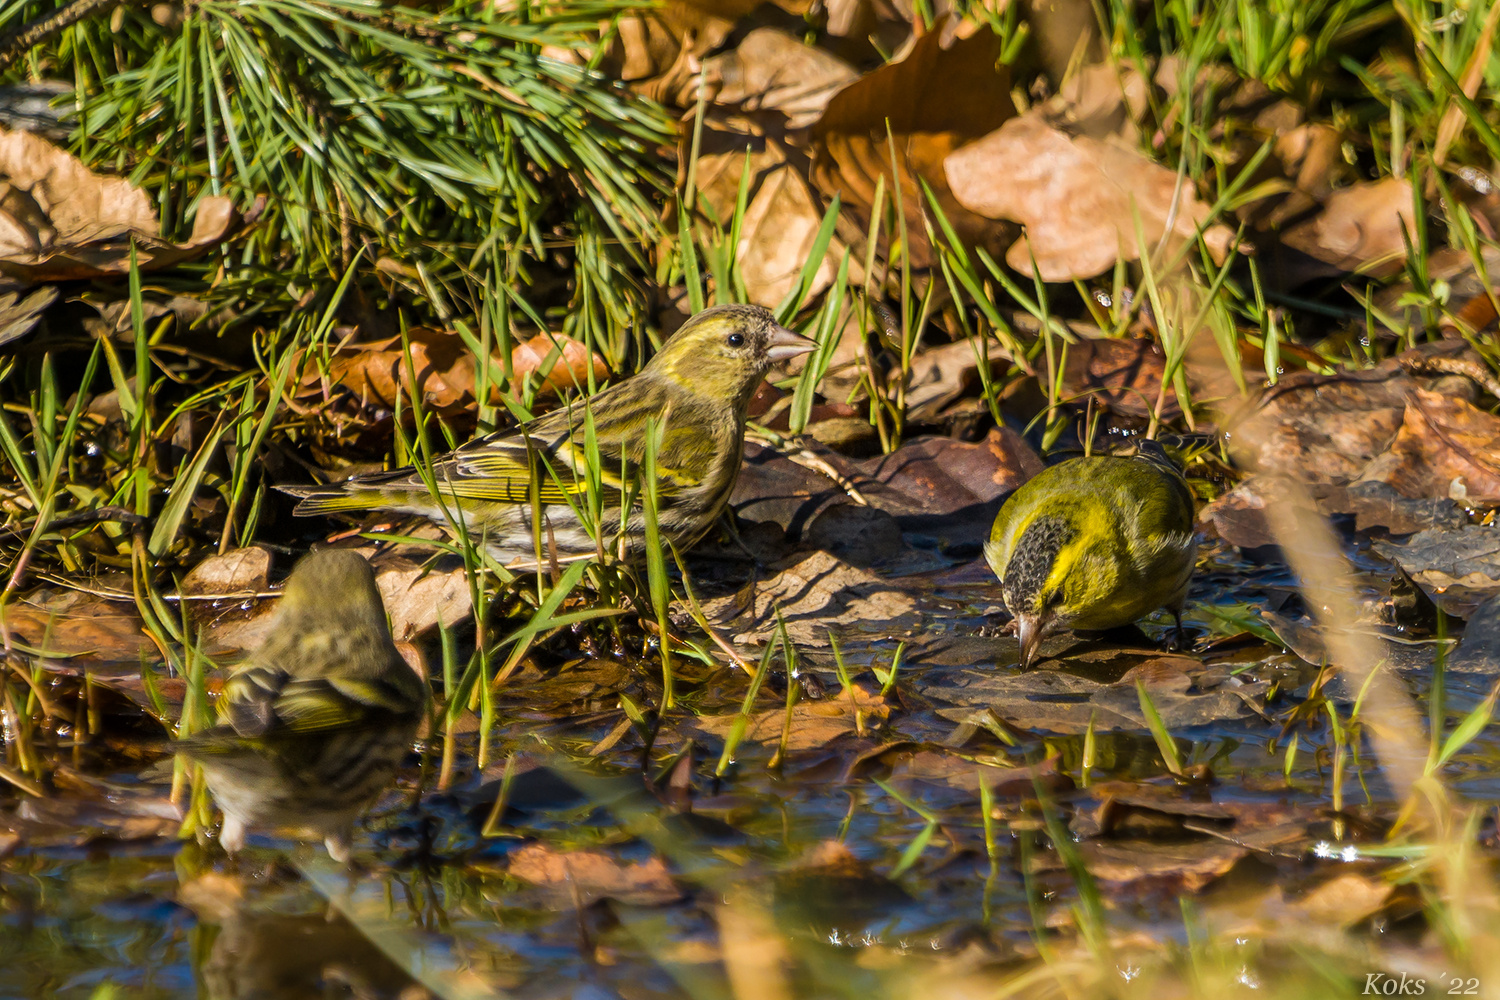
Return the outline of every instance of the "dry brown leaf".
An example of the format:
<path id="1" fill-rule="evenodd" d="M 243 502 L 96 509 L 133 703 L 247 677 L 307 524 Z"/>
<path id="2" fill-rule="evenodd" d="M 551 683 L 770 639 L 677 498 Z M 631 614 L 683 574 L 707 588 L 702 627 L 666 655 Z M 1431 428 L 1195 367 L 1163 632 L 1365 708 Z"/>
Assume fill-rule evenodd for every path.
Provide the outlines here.
<path id="1" fill-rule="evenodd" d="M 1266 222 L 1273 226 L 1294 218 L 1317 205 L 1332 194 L 1334 182 L 1341 179 L 1347 168 L 1342 156 L 1343 134 L 1332 126 L 1321 123 L 1306 123 L 1286 131 L 1277 138 L 1273 151 L 1281 164 L 1283 171 L 1295 186 L 1295 190 L 1279 202 L 1266 216 Z"/>
<path id="2" fill-rule="evenodd" d="M 815 242 L 826 209 L 805 178 L 805 157 L 778 134 L 763 134 L 744 118 L 709 118 L 702 132 L 695 182 L 698 192 L 697 210 L 725 226 L 733 216 L 744 171 L 750 170 L 750 185 L 737 256 L 749 301 L 769 307 L 776 306 L 799 279 L 802 267 Z M 813 295 L 832 285 L 845 245 L 836 238 L 831 243 L 812 282 Z M 692 131 L 686 130 L 680 152 L 680 185 L 685 182 Z"/>
<path id="3" fill-rule="evenodd" d="M 61 657 L 81 656 L 99 660 L 117 662 L 137 661 L 142 653 L 155 654 L 157 648 L 144 633 L 144 626 L 131 603 L 114 602 L 80 591 L 43 588 L 0 608 L 0 628 L 17 641 L 42 650 L 45 655 Z"/>
<path id="4" fill-rule="evenodd" d="M 213 656 L 230 651 L 253 649 L 261 644 L 269 633 L 275 602 L 255 595 L 267 592 L 272 558 L 269 551 L 256 545 L 205 558 L 182 579 L 181 587 L 184 594 L 218 599 L 188 601 L 189 612 L 199 628 L 206 650 Z"/>
<path id="5" fill-rule="evenodd" d="M 397 557 L 382 561 L 375 565 L 376 581 L 390 619 L 393 637 L 398 641 L 409 641 L 429 634 L 440 627 L 450 628 L 472 614 L 471 594 L 463 567 L 447 570 L 426 569 L 408 559 Z"/>
<path id="6" fill-rule="evenodd" d="M 1348 484 L 1358 479 L 1388 481 L 1401 488 L 1394 478 L 1408 473 L 1413 490 L 1426 473 L 1419 471 L 1425 461 L 1437 462 L 1430 475 L 1452 472 L 1440 489 L 1428 482 L 1410 496 L 1446 497 L 1453 475 L 1478 474 L 1493 463 L 1484 458 L 1479 466 L 1460 452 L 1485 448 L 1488 424 L 1445 402 L 1434 410 L 1412 412 L 1412 426 L 1401 452 L 1387 454 L 1408 419 L 1409 400 L 1415 391 L 1428 390 L 1447 396 L 1473 398 L 1475 377 L 1488 382 L 1488 369 L 1462 340 L 1429 343 L 1367 369 L 1338 371 L 1328 376 L 1301 371 L 1283 378 L 1233 432 L 1257 445 L 1247 462 L 1254 471 L 1283 475 L 1308 483 Z M 1459 433 L 1454 443 L 1445 442 L 1441 435 Z M 1463 443 L 1456 452 L 1451 450 L 1460 438 Z"/>
<path id="7" fill-rule="evenodd" d="M 807 850 L 793 865 L 775 875 L 773 881 L 777 911 L 786 922 L 804 926 L 808 923 L 846 927 L 863 923 L 895 906 L 910 902 L 910 897 L 897 883 L 876 872 L 869 863 L 857 858 L 843 842 L 829 840 Z"/>
<path id="8" fill-rule="evenodd" d="M 159 222 L 149 197 L 125 178 L 97 175 L 69 153 L 31 133 L 0 130 L 0 173 L 6 177 L 7 187 L 1 200 L 9 230 L 0 240 L 0 254 L 9 255 L 25 251 L 37 251 L 53 244 L 81 244 L 116 238 L 132 232 L 155 234 Z"/>
<path id="9" fill-rule="evenodd" d="M 859 76 L 852 66 L 826 51 L 807 44 L 786 31 L 770 27 L 751 30 L 736 48 L 704 60 L 703 81 L 709 101 L 745 112 L 775 111 L 785 116 L 784 128 L 790 130 L 808 127 L 820 117 L 834 94 Z"/>
<path id="10" fill-rule="evenodd" d="M 182 592 L 200 595 L 216 594 L 230 596 L 252 595 L 267 590 L 272 557 L 269 550 L 259 546 L 250 546 L 207 557 L 197 564 L 182 580 Z"/>
<path id="11" fill-rule="evenodd" d="M 309 410 L 319 407 L 337 389 L 350 393 L 364 406 L 391 410 L 409 386 L 415 385 L 422 394 L 424 406 L 444 416 L 466 409 L 474 403 L 475 379 L 474 359 L 457 333 L 415 326 L 408 331 L 410 359 L 400 337 L 340 344 L 329 360 L 325 376 L 313 363 L 308 363 L 295 400 Z"/>
<path id="12" fill-rule="evenodd" d="M 1500 247 L 1486 245 L 1480 248 L 1480 257 L 1489 280 L 1488 286 L 1478 273 L 1474 259 L 1466 249 L 1451 247 L 1435 248 L 1424 263 L 1424 276 L 1432 285 L 1441 280 L 1449 286 L 1445 312 L 1438 320 L 1439 327 L 1445 331 L 1461 329 L 1461 324 L 1473 331 L 1484 331 L 1495 323 L 1497 317 L 1491 293 L 1500 290 Z M 1421 307 L 1405 298 L 1416 289 L 1411 281 L 1404 278 L 1378 291 L 1374 298 L 1376 307 L 1399 323 L 1403 321 L 1417 329 L 1423 328 L 1426 321 L 1421 314 Z"/>
<path id="13" fill-rule="evenodd" d="M 980 385 L 979 370 L 981 352 L 987 349 L 992 372 L 1001 371 L 1013 361 L 991 341 L 987 345 L 977 338 L 967 338 L 957 342 L 925 348 L 913 357 L 905 398 L 908 425 L 938 422 L 947 408 L 968 396 Z"/>
<path id="14" fill-rule="evenodd" d="M 1103 883 L 1124 884 L 1148 879 L 1169 881 L 1187 892 L 1195 892 L 1225 874 L 1242 858 L 1250 853 L 1248 849 L 1221 840 L 1206 839 L 1173 844 L 1154 841 L 1135 841 L 1089 840 L 1078 844 L 1077 848 L 1093 877 Z M 1050 855 L 1036 855 L 1033 870 L 1058 870 L 1066 867 L 1061 859 Z"/>
<path id="15" fill-rule="evenodd" d="M 0 295 L 0 345 L 19 339 L 35 328 L 45 312 L 60 297 L 60 292 L 54 287 L 43 287 L 32 290 L 23 296 L 18 292 L 10 292 Z"/>
<path id="16" fill-rule="evenodd" d="M 934 261 L 926 236 L 928 213 L 921 182 L 925 181 L 962 241 L 993 247 L 1002 237 L 1004 228 L 969 211 L 952 196 L 943 169 L 944 159 L 962 143 L 990 132 L 1015 113 L 1007 71 L 997 66 L 1002 41 L 986 27 L 967 37 L 954 38 L 963 24 L 945 16 L 917 41 L 908 55 L 860 78 L 836 94 L 812 130 L 813 182 L 825 195 L 836 196 L 868 226 L 878 178 L 884 177 L 887 205 L 900 196 L 907 222 L 907 238 L 913 266 L 926 267 Z M 891 176 L 893 157 L 898 176 Z"/>
<path id="17" fill-rule="evenodd" d="M 703 58 L 726 40 L 738 19 L 753 10 L 757 3 L 747 0 L 696 3 L 685 0 L 669 0 L 658 8 L 627 13 L 615 19 L 616 40 L 609 50 L 606 66 L 611 75 L 628 83 L 644 96 L 668 105 L 689 106 L 696 100 L 696 83 Z"/>
<path id="18" fill-rule="evenodd" d="M 753 444 L 747 446 L 746 460 L 729 502 L 748 520 L 775 522 L 788 531 L 800 532 L 829 505 L 849 501 L 848 487 L 853 487 L 870 506 L 898 517 L 940 517 L 979 508 L 1021 485 L 1043 467 L 1040 459 L 1021 436 L 1008 428 L 993 428 L 982 442 L 965 442 L 938 436 L 915 437 L 890 454 L 857 461 L 810 442 L 796 460 L 779 452 Z"/>
<path id="19" fill-rule="evenodd" d="M 1064 392 L 1081 406 L 1088 396 L 1114 413 L 1139 417 L 1149 416 L 1154 412 L 1162 386 L 1165 360 L 1155 339 L 1133 339 L 1100 338 L 1085 340 L 1068 348 L 1062 379 Z M 1164 418 L 1174 417 L 1181 412 L 1173 389 L 1168 386 L 1162 412 Z"/>
<path id="20" fill-rule="evenodd" d="M 1212 525 L 1219 537 L 1237 546 L 1255 548 L 1277 544 L 1267 511 L 1275 507 L 1283 507 L 1296 502 L 1301 496 L 1283 477 L 1267 474 L 1257 474 L 1250 477 L 1203 508 L 1199 516 L 1200 522 Z M 1312 511 L 1303 507 L 1297 507 L 1310 515 Z"/>
<path id="21" fill-rule="evenodd" d="M 1097 658 L 1071 650 L 1082 641 L 1074 637 L 1060 637 L 1042 648 L 1048 658 L 1066 654 L 1059 662 L 1071 669 L 1090 669 L 1091 677 L 1051 668 L 1017 673 L 970 667 L 932 669 L 914 682 L 923 697 L 960 708 L 942 710 L 944 717 L 967 718 L 971 708 L 991 709 L 1002 720 L 1021 729 L 1080 735 L 1092 725 L 1100 732 L 1125 730 L 1146 732 L 1148 725 L 1140 703 L 1137 680 L 1144 684 L 1165 725 L 1172 730 L 1251 715 L 1268 685 L 1262 682 L 1243 683 L 1220 667 L 1206 667 L 1196 658 L 1122 650 L 1099 649 Z M 1106 675 L 1098 667 L 1107 665 L 1108 675 L 1119 678 L 1107 683 L 1093 677 Z M 1120 674 L 1118 663 L 1135 663 Z"/>
<path id="22" fill-rule="evenodd" d="M 872 52 L 900 52 L 911 39 L 914 23 L 919 19 L 909 0 L 828 0 L 822 5 L 828 18 L 824 29 L 830 43 L 856 61 Z M 952 7 L 948 0 L 940 0 L 931 9 L 940 12 Z"/>
<path id="23" fill-rule="evenodd" d="M 1048 111 L 1069 124 L 1070 130 L 1097 137 L 1112 135 L 1127 140 L 1135 134 L 1135 122 L 1143 117 L 1149 108 L 1148 101 L 1150 83 L 1134 66 L 1104 61 L 1083 66 L 1064 80 L 1055 99 L 1048 104 Z"/>
<path id="24" fill-rule="evenodd" d="M 192 235 L 184 245 L 162 242 L 158 220 L 148 196 L 125 179 L 97 174 L 72 155 L 35 134 L 0 129 L 0 271 L 12 288 L 43 282 L 92 278 L 128 273 L 132 240 L 137 244 L 137 264 L 143 271 L 160 269 L 201 254 L 224 237 L 237 219 L 230 199 L 211 195 L 200 200 Z"/>
<path id="25" fill-rule="evenodd" d="M 112 801 L 99 798 L 82 799 L 70 797 L 24 798 L 14 813 L 15 820 L 34 847 L 44 843 L 81 845 L 102 839 L 122 841 L 165 838 L 175 834 L 181 825 L 181 810 L 164 796 L 141 794 Z"/>
<path id="26" fill-rule="evenodd" d="M 509 857 L 508 871 L 511 876 L 535 886 L 563 894 L 570 901 L 575 890 L 585 905 L 601 898 L 609 898 L 628 905 L 666 905 L 682 899 L 683 892 L 674 882 L 661 859 L 655 856 L 626 866 L 603 850 L 560 850 L 541 843 L 533 843 L 514 851 Z"/>
<path id="27" fill-rule="evenodd" d="M 1305 482 L 1347 483 L 1358 477 L 1371 460 L 1386 451 L 1402 423 L 1406 396 L 1415 382 L 1403 372 L 1386 370 L 1370 372 L 1383 378 L 1332 377 L 1299 374 L 1283 379 L 1258 412 L 1249 419 L 1249 439 L 1260 444 L 1254 456 L 1253 469 L 1271 474 L 1283 474 Z"/>
<path id="28" fill-rule="evenodd" d="M 309 358 L 290 405 L 335 436 L 384 432 L 400 398 L 414 385 L 421 393 L 424 408 L 446 418 L 470 415 L 476 406 L 477 370 L 474 356 L 458 333 L 416 326 L 407 331 L 407 345 L 398 336 L 363 342 L 347 341 L 333 351 L 324 371 Z M 525 379 L 534 379 L 541 398 L 588 384 L 590 357 L 596 382 L 608 377 L 607 365 L 581 343 L 561 334 L 545 333 L 518 344 L 511 351 L 512 376 L 510 392 L 516 398 Z M 499 403 L 501 386 L 491 386 L 489 403 Z M 504 362 L 496 355 L 490 369 L 498 375 Z"/>
<path id="29" fill-rule="evenodd" d="M 1399 270 L 1406 253 L 1403 235 L 1415 233 L 1413 221 L 1413 192 L 1409 181 L 1403 178 L 1388 178 L 1377 181 L 1358 183 L 1335 191 L 1328 197 L 1317 215 L 1285 232 L 1281 238 L 1284 244 L 1342 271 L 1386 275 Z"/>
<path id="30" fill-rule="evenodd" d="M 796 556 L 771 579 L 754 583 L 742 593 L 705 601 L 701 607 L 709 620 L 732 630 L 734 643 L 765 643 L 776 631 L 778 609 L 785 622 L 789 637 L 800 645 L 827 647 L 830 628 L 852 629 L 878 628 L 885 637 L 916 627 L 920 622 L 916 599 L 897 585 L 873 573 L 850 566 L 828 553 L 820 551 Z"/>
<path id="31" fill-rule="evenodd" d="M 875 506 L 897 516 L 945 516 L 988 503 L 1011 491 L 1042 469 L 1041 460 L 1020 435 L 1007 428 L 993 428 L 982 442 L 966 442 L 930 435 L 912 439 L 890 454 L 855 462 L 846 460 L 841 464 L 849 481 L 873 484 L 865 497 Z"/>
<path id="32" fill-rule="evenodd" d="M 1198 200 L 1190 180 L 1180 184 L 1177 174 L 1124 147 L 1085 136 L 1070 136 L 1048 124 L 1038 112 L 1029 112 L 948 156 L 944 166 L 953 195 L 966 209 L 990 219 L 1014 221 L 1026 226 L 1026 235 L 1005 254 L 1009 266 L 1030 276 L 1033 258 L 1043 280 L 1056 281 L 1090 278 L 1110 268 L 1119 257 L 1132 261 L 1140 257 L 1133 214 L 1138 211 L 1144 237 L 1154 246 L 1168 230 L 1178 240 L 1190 240 L 1208 217 L 1208 207 Z M 1233 232 L 1216 223 L 1204 230 L 1204 239 L 1220 261 L 1233 246 Z"/>
<path id="33" fill-rule="evenodd" d="M 1379 554 L 1397 564 L 1416 581 L 1433 590 L 1440 592 L 1453 588 L 1490 592 L 1500 590 L 1500 547 L 1494 526 L 1465 524 L 1458 528 L 1434 528 L 1420 531 L 1404 544 L 1376 540 L 1373 547 Z"/>
<path id="34" fill-rule="evenodd" d="M 1500 502 L 1500 419 L 1457 396 L 1416 389 L 1407 397 L 1402 424 L 1388 453 L 1376 459 L 1360 478 L 1383 481 L 1410 497 L 1449 498 L 1462 501 Z"/>
<path id="35" fill-rule="evenodd" d="M 997 798 L 1036 798 L 1039 785 L 1044 793 L 1071 792 L 1075 786 L 1072 778 L 1062 770 L 1062 758 L 1056 755 L 1033 764 L 1008 766 L 984 764 L 946 752 L 926 749 L 898 755 L 892 767 L 891 782 L 901 788 L 908 782 L 918 782 L 973 794 L 977 801 L 981 783 Z"/>
<path id="36" fill-rule="evenodd" d="M 535 377 L 538 393 L 544 396 L 588 389 L 591 368 L 595 383 L 608 379 L 609 369 L 603 358 L 589 351 L 583 343 L 561 334 L 543 333 L 519 344 L 512 351 L 512 395 L 518 395 L 516 387 L 529 377 Z"/>

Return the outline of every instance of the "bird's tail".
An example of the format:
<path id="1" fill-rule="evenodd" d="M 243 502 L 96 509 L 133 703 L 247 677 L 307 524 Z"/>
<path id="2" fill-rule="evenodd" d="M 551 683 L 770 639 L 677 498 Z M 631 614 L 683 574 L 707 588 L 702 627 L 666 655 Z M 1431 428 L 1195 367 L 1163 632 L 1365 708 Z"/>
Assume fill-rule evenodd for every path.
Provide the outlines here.
<path id="1" fill-rule="evenodd" d="M 324 485 L 277 485 L 276 490 L 301 498 L 293 514 L 310 515 L 375 509 L 400 510 L 421 514 L 428 505 L 420 502 L 427 497 L 426 488 L 410 469 L 400 469 L 388 472 L 360 475 L 346 481 Z"/>
<path id="2" fill-rule="evenodd" d="M 294 514 L 301 515 L 323 514 L 347 511 L 365 510 L 388 503 L 388 497 L 380 490 L 340 484 L 327 485 L 289 486 L 280 484 L 276 487 L 279 491 L 298 497 L 300 501 L 294 509 Z"/>

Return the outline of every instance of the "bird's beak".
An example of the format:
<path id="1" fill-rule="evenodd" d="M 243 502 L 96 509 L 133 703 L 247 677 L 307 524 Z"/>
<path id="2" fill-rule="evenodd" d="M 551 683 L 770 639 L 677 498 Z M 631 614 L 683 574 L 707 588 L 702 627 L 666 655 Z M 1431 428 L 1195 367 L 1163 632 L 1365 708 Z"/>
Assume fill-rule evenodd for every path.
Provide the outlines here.
<path id="1" fill-rule="evenodd" d="M 1017 633 L 1020 647 L 1020 659 L 1019 664 L 1022 670 L 1029 670 L 1033 664 L 1042 636 L 1043 631 L 1041 623 L 1036 616 L 1026 614 L 1016 616 Z"/>
<path id="2" fill-rule="evenodd" d="M 768 344 L 767 357 L 772 361 L 781 361 L 813 351 L 817 346 L 815 341 L 780 326 L 775 326 L 771 332 Z"/>

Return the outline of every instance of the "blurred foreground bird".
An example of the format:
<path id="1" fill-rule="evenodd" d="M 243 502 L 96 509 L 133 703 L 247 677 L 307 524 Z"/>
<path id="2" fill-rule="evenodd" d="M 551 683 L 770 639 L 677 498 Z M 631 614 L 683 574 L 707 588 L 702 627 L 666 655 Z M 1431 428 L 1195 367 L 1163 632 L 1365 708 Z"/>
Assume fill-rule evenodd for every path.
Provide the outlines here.
<path id="1" fill-rule="evenodd" d="M 1004 602 L 1016 621 L 1023 670 L 1031 666 L 1042 639 L 1059 630 L 1103 630 L 1127 625 L 1163 606 L 1170 608 L 1181 630 L 1180 616 L 1196 557 L 1192 496 L 1180 471 L 1154 441 L 1142 441 L 1135 457 L 1099 456 L 1070 459 L 1042 471 L 1022 486 L 1002 505 L 985 548 L 985 558 L 1002 583 Z"/>
<path id="2" fill-rule="evenodd" d="M 638 491 L 651 421 L 661 436 L 655 456 L 659 530 L 665 540 L 685 549 L 703 536 L 724 510 L 740 470 L 748 402 L 772 363 L 812 351 L 816 343 L 779 326 L 769 309 L 747 305 L 724 305 L 706 309 L 692 317 L 639 372 L 584 401 L 565 406 L 518 427 L 483 437 L 434 460 L 431 471 L 441 503 L 414 468 L 361 476 L 326 486 L 279 488 L 302 498 L 295 512 L 306 515 L 373 508 L 415 514 L 451 526 L 456 518 L 503 563 L 520 564 L 555 558 L 564 561 L 611 550 L 622 534 L 626 557 L 641 555 L 645 528 Z M 533 493 L 543 509 L 538 540 L 532 508 Z M 590 434 L 598 456 L 597 467 L 589 459 Z M 589 523 L 596 527 L 599 544 L 589 535 Z M 598 486 L 590 499 L 590 476 Z M 622 508 L 630 507 L 622 529 Z"/>
<path id="3" fill-rule="evenodd" d="M 372 570 L 362 556 L 348 550 L 322 550 L 302 558 L 289 577 L 268 639 L 227 682 L 218 703 L 219 725 L 178 742 L 174 748 L 201 765 L 210 791 L 225 816 L 219 840 L 231 856 L 243 846 L 246 828 L 298 828 L 323 837 L 330 856 L 342 863 L 348 861 L 353 821 L 392 783 L 398 764 L 411 747 L 426 709 L 428 687 L 395 649 Z"/>

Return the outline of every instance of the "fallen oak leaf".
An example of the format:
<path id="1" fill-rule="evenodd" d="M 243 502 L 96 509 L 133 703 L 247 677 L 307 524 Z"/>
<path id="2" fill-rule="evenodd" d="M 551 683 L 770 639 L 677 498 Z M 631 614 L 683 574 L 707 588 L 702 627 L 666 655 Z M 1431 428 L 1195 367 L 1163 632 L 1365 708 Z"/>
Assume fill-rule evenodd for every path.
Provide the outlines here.
<path id="1" fill-rule="evenodd" d="M 703 61 L 702 82 L 708 101 L 744 112 L 778 112 L 785 117 L 783 128 L 793 130 L 811 125 L 823 113 L 832 96 L 859 76 L 856 70 L 843 60 L 780 29 L 765 27 L 750 31 L 736 47 Z"/>
<path id="2" fill-rule="evenodd" d="M 1413 193 L 1409 179 L 1391 177 L 1377 181 L 1357 183 L 1335 191 L 1327 197 L 1317 215 L 1283 233 L 1280 242 L 1340 271 L 1386 276 L 1399 270 L 1406 255 L 1407 235 L 1415 231 L 1413 219 Z"/>
<path id="3" fill-rule="evenodd" d="M 1129 149 L 1086 136 L 1069 136 L 1051 125 L 1035 110 L 1006 122 L 994 131 L 952 152 L 943 163 L 948 186 L 959 203 L 978 216 L 1021 223 L 1026 232 L 1005 254 L 1010 267 L 1030 277 L 1034 267 L 1044 281 L 1063 281 L 1091 278 L 1111 268 L 1117 259 L 1137 260 L 1143 252 L 1136 238 L 1135 217 L 1138 212 L 1144 237 L 1154 245 L 1167 234 L 1179 241 L 1193 240 L 1200 229 L 1215 259 L 1222 262 L 1234 244 L 1233 232 L 1221 224 L 1208 224 L 1209 209 L 1197 197 L 1190 182 L 1180 182 L 1177 174 Z"/>
<path id="4" fill-rule="evenodd" d="M 928 212 L 925 183 L 963 243 L 998 249 L 1006 229 L 971 211 L 953 196 L 942 167 L 947 156 L 965 142 L 988 133 L 1014 114 L 1008 71 L 998 65 L 1003 40 L 986 26 L 959 37 L 973 26 L 946 15 L 938 19 L 902 59 L 885 64 L 836 93 L 811 131 L 813 183 L 827 196 L 839 196 L 867 230 L 878 184 L 882 178 L 887 198 L 901 198 L 910 263 L 917 268 L 932 265 L 935 254 L 926 237 Z"/>
<path id="5" fill-rule="evenodd" d="M 1360 478 L 1364 481 L 1383 481 L 1408 497 L 1449 498 L 1462 502 L 1500 503 L 1500 419 L 1456 395 L 1416 388 L 1407 397 L 1402 423 L 1388 452 L 1374 460 Z"/>
<path id="6" fill-rule="evenodd" d="M 69 153 L 35 134 L 0 129 L 0 236 L 0 273 L 11 290 L 45 282 L 119 276 L 129 272 L 133 262 L 142 271 L 160 270 L 200 255 L 222 240 L 239 219 L 229 198 L 209 195 L 199 201 L 191 235 L 185 243 L 176 244 L 162 240 L 159 223 L 148 195 L 124 178 L 97 174 Z"/>
<path id="7" fill-rule="evenodd" d="M 805 176 L 804 156 L 781 135 L 759 130 L 749 120 L 710 115 L 698 137 L 695 211 L 715 224 L 726 224 L 736 212 L 742 178 L 748 168 L 750 184 L 746 208 L 740 222 L 740 244 L 737 255 L 749 302 L 774 307 L 800 279 L 802 267 L 817 240 L 825 210 L 820 199 Z M 809 289 L 813 296 L 832 285 L 845 246 L 836 236 L 831 241 Z M 695 132 L 685 128 L 679 150 L 679 189 L 687 182 Z M 857 272 L 852 280 L 862 280 Z"/>
<path id="8" fill-rule="evenodd" d="M 541 333 L 515 346 L 512 351 L 510 394 L 518 398 L 520 386 L 527 378 L 535 377 L 539 396 L 559 396 L 568 391 L 582 391 L 588 389 L 590 381 L 601 382 L 609 377 L 609 369 L 603 358 L 576 339 L 556 333 Z"/>

